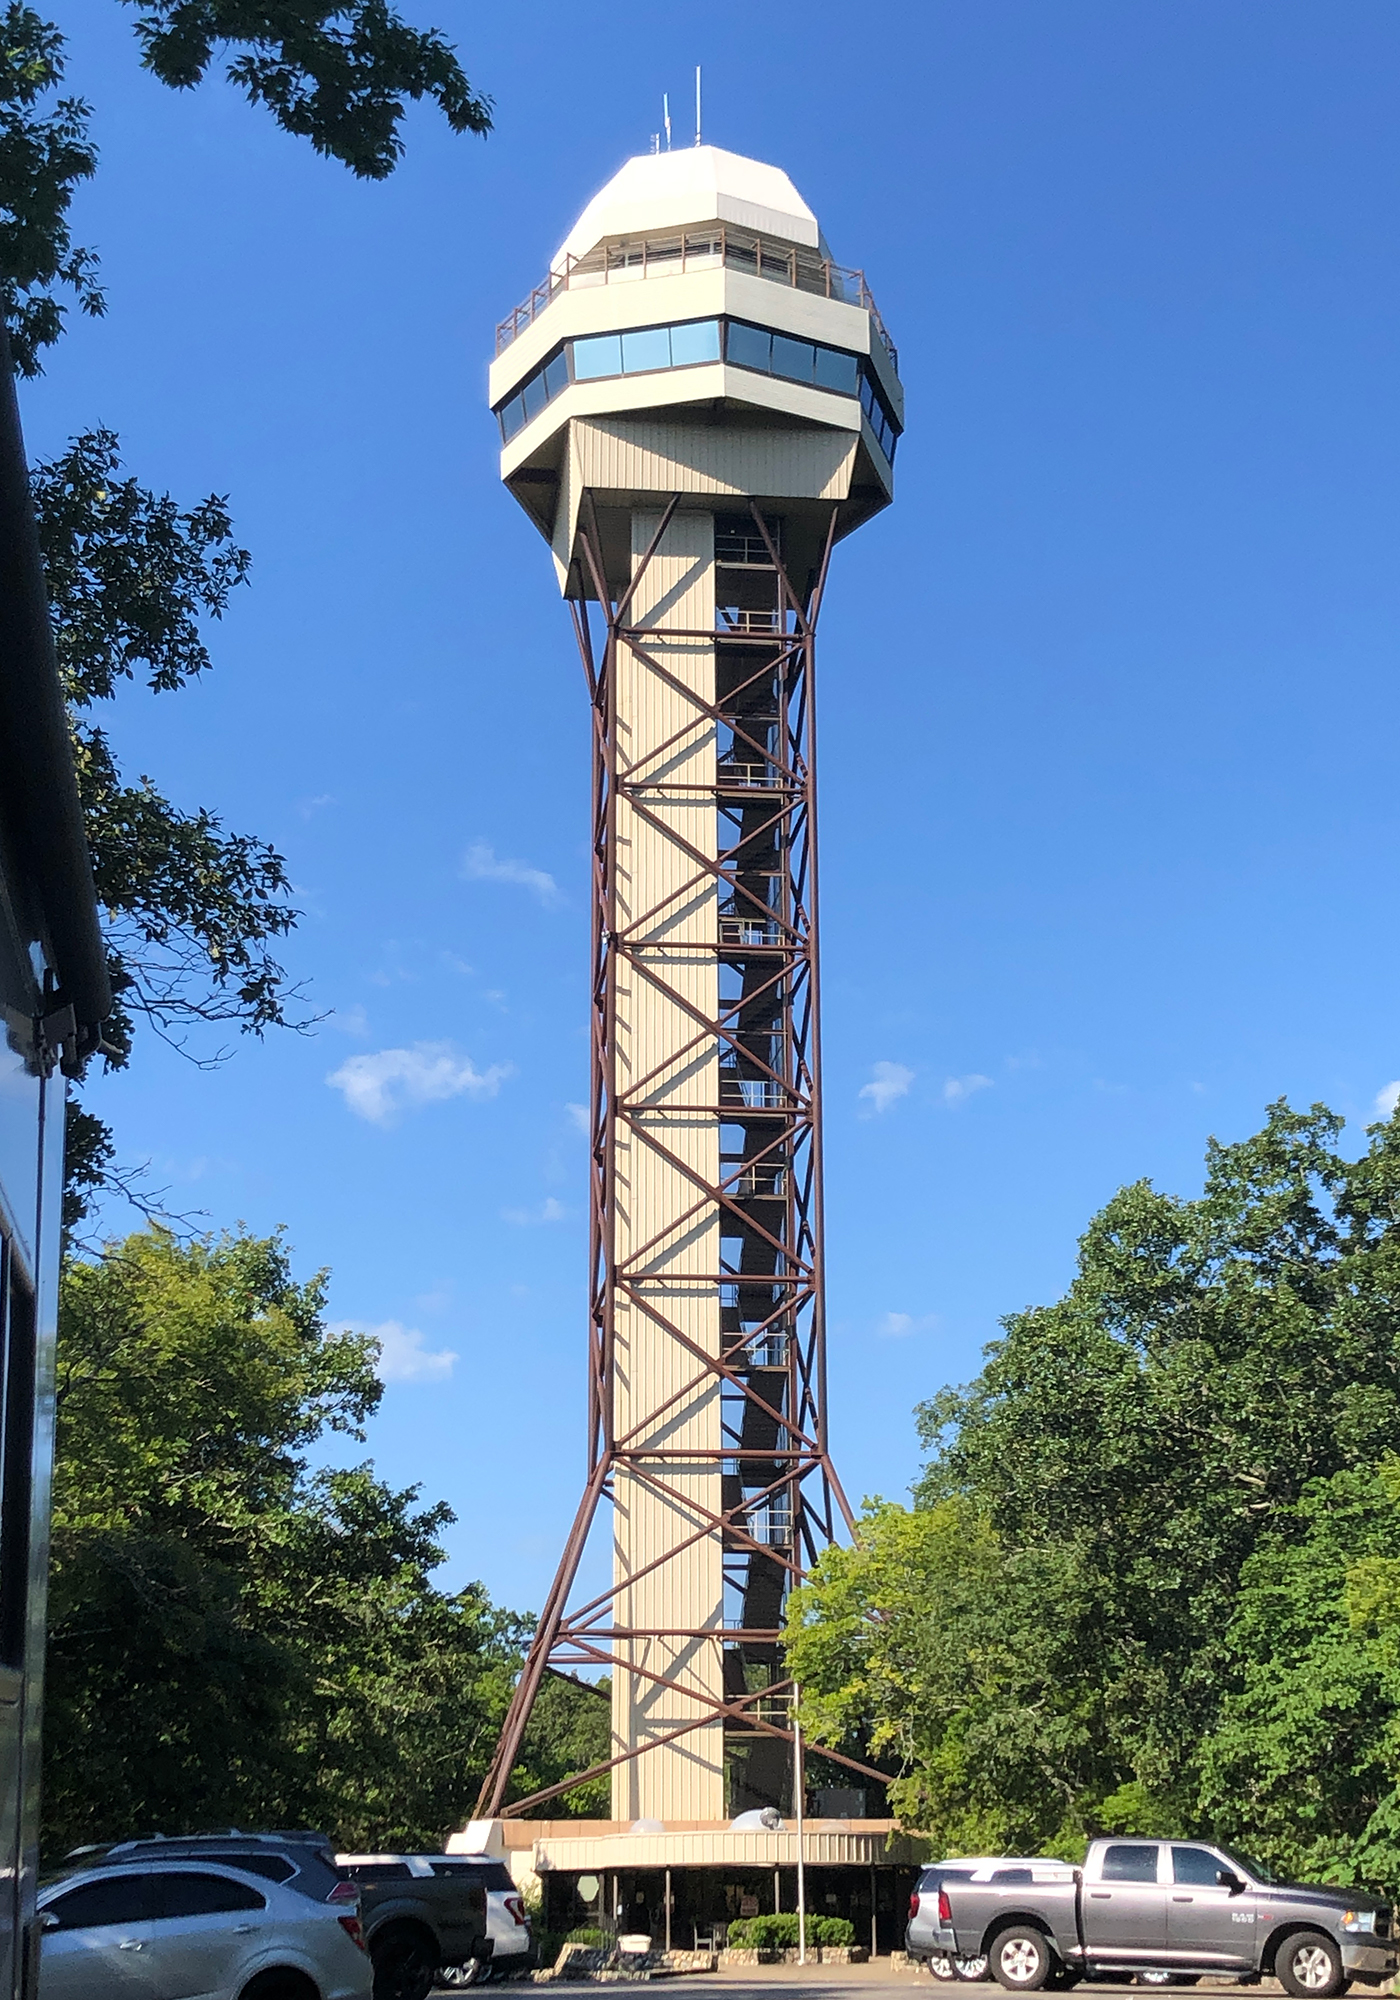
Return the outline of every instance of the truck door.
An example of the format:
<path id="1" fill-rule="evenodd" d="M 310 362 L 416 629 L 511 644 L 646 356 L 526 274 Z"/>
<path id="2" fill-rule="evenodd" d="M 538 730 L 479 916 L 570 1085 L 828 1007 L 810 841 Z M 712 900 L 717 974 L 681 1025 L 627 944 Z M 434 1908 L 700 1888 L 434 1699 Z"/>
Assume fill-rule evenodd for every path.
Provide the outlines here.
<path id="1" fill-rule="evenodd" d="M 1161 1963 L 1166 1953 L 1168 1880 L 1160 1879 L 1159 1842 L 1112 1842 L 1104 1848 L 1099 1879 L 1086 1882 L 1083 1892 L 1082 1913 L 1086 1953 L 1091 1959 L 1108 1963 Z"/>
<path id="2" fill-rule="evenodd" d="M 1235 1882 L 1240 1881 L 1223 1857 L 1204 1847 L 1174 1843 L 1171 1849 L 1173 1882 L 1168 1905 L 1168 1944 L 1173 1960 L 1195 1966 L 1217 1966 L 1224 1970 L 1254 1968 L 1257 1897 L 1246 1885 L 1236 1889 L 1219 1879 L 1222 1873 Z"/>

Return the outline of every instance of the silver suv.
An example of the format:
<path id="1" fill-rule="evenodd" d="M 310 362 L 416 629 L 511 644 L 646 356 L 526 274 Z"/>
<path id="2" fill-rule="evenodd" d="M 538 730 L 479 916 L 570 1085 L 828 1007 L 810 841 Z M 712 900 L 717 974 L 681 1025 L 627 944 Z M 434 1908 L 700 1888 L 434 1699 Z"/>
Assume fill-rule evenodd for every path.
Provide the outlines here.
<path id="1" fill-rule="evenodd" d="M 92 2000 L 103 1994 L 139 1996 L 141 2000 L 304 2000 L 371 2000 L 371 1972 L 358 1916 L 340 1904 L 323 1903 L 260 1875 L 207 1861 L 152 1859 L 85 1868 L 43 1889 L 37 1899 L 41 1937 L 40 2000 Z"/>

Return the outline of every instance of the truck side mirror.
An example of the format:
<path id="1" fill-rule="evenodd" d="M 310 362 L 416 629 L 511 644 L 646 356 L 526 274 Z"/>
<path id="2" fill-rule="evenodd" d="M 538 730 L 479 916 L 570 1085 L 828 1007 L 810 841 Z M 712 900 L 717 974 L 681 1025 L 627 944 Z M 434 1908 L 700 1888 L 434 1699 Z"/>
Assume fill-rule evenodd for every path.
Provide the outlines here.
<path id="1" fill-rule="evenodd" d="M 1242 1879 L 1232 1870 L 1223 1867 L 1217 1873 L 1216 1879 L 1219 1886 L 1225 1887 L 1233 1894 L 1241 1891 L 1244 1886 Z"/>

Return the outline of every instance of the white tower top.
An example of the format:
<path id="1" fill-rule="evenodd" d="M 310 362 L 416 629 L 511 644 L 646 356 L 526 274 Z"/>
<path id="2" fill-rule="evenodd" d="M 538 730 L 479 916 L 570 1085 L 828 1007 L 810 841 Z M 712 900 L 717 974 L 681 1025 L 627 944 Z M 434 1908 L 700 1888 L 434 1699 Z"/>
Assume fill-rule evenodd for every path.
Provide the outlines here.
<path id="1" fill-rule="evenodd" d="M 633 157 L 590 201 L 557 253 L 553 268 L 562 269 L 566 257 L 583 258 L 601 242 L 711 222 L 723 222 L 814 249 L 822 247 L 817 219 L 783 170 L 709 145 Z"/>

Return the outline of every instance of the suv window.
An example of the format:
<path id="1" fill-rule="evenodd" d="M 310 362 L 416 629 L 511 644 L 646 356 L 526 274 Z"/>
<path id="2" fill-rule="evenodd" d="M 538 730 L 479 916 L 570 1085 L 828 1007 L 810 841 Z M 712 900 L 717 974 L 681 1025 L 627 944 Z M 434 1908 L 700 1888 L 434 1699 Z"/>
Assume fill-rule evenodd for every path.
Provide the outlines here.
<path id="1" fill-rule="evenodd" d="M 250 1886 L 218 1875 L 179 1871 L 155 1876 L 155 1907 L 152 1913 L 157 1918 L 166 1919 L 226 1912 L 267 1909 L 266 1898 Z"/>
<path id="2" fill-rule="evenodd" d="M 480 1883 L 483 1888 L 492 1891 L 514 1891 L 516 1885 L 507 1867 L 501 1862 L 476 1863 L 472 1862 L 434 1859 L 431 1864 L 435 1876 L 465 1875 Z"/>
<path id="3" fill-rule="evenodd" d="M 1176 1883 L 1197 1886 L 1216 1886 L 1223 1864 L 1217 1856 L 1201 1847 L 1172 1846 L 1173 1878 Z"/>
<path id="4" fill-rule="evenodd" d="M 1137 1882 L 1149 1883 L 1157 1881 L 1158 1863 L 1158 1849 L 1156 1844 L 1148 1845 L 1113 1844 L 1106 1848 L 1103 1861 L 1102 1879 L 1106 1881 Z"/>
<path id="5" fill-rule="evenodd" d="M 211 1852 L 205 1857 L 210 1861 L 239 1869 L 279 1884 L 287 1882 L 297 1873 L 295 1865 L 283 1855 L 264 1853 Z"/>
<path id="6" fill-rule="evenodd" d="M 47 1905 L 45 1914 L 55 1914 L 64 1929 L 92 1927 L 146 1921 L 153 1913 L 152 1876 L 138 1874 L 106 1878 L 76 1887 Z"/>

